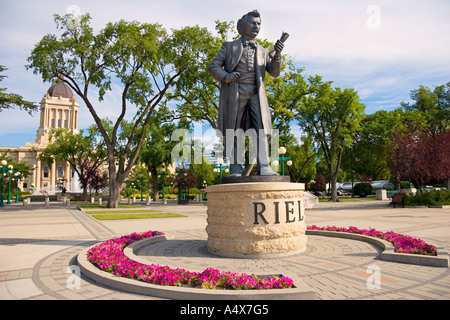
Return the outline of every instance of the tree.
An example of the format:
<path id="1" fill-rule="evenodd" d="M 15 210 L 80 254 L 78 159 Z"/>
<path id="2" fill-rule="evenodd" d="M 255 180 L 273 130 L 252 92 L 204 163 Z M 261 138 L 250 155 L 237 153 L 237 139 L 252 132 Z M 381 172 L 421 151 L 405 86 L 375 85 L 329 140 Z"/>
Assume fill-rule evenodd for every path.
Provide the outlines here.
<path id="1" fill-rule="evenodd" d="M 24 110 L 31 114 L 38 108 L 38 105 L 32 102 L 23 99 L 20 95 L 12 93 L 6 93 L 6 88 L 0 88 L 0 112 L 6 109 L 10 109 L 16 107 L 20 109 Z M 6 76 L 1 74 L 8 69 L 4 66 L 0 64 L 0 83 Z"/>
<path id="2" fill-rule="evenodd" d="M 428 181 L 444 181 L 450 178 L 450 129 L 440 135 L 432 131 L 418 131 L 399 129 L 396 134 L 392 136 L 391 140 L 388 144 L 387 162 L 392 173 L 396 177 L 397 188 L 400 188 L 400 180 L 406 180 L 413 181 L 418 188 L 422 189 L 424 184 Z"/>
<path id="3" fill-rule="evenodd" d="M 0 161 L 5 160 L 7 161 L 7 166 L 12 165 L 13 167 L 13 171 L 16 172 L 20 172 L 20 177 L 22 181 L 26 179 L 31 173 L 33 169 L 31 165 L 27 162 L 25 161 L 21 161 L 17 162 L 13 161 L 10 155 L 9 156 L 10 149 L 6 152 L 0 153 Z M 12 190 L 14 190 L 17 186 L 17 180 L 14 179 L 11 186 Z M 3 181 L 5 185 L 8 180 L 8 176 L 7 175 Z M 0 192 L 7 190 L 3 187 L 5 186 L 0 186 Z M 15 175 L 10 176 L 13 178 L 14 176 Z"/>
<path id="4" fill-rule="evenodd" d="M 198 180 L 193 171 L 194 170 L 183 168 L 179 168 L 178 170 L 177 168 L 177 173 L 174 177 L 173 181 L 173 185 L 180 189 L 181 186 L 181 194 L 184 190 L 185 194 L 188 190 L 188 189 L 197 187 Z M 177 191 L 180 192 L 180 190 Z"/>
<path id="5" fill-rule="evenodd" d="M 159 24 L 120 21 L 115 23 L 109 23 L 97 35 L 90 25 L 91 16 L 87 14 L 74 21 L 73 14 L 63 16 L 55 15 L 55 21 L 62 34 L 58 37 L 52 34 L 47 35 L 36 45 L 29 58 L 27 68 L 33 70 L 35 74 L 40 74 L 44 81 L 50 81 L 55 77 L 65 82 L 82 100 L 91 114 L 106 144 L 109 176 L 109 196 L 107 206 L 111 208 L 117 207 L 120 199 L 120 189 L 135 163 L 145 139 L 146 130 L 157 108 L 163 103 L 168 91 L 184 72 L 188 72 L 195 67 L 195 60 L 197 53 L 195 39 L 179 36 L 184 32 L 175 30 L 171 38 Z M 113 124 L 110 132 L 104 127 L 90 89 L 97 89 L 100 102 L 113 88 L 121 87 L 119 114 Z M 118 148 L 119 129 L 127 114 L 132 108 L 136 108 L 127 140 Z"/>
<path id="6" fill-rule="evenodd" d="M 317 191 L 321 191 L 325 190 L 326 186 L 326 180 L 324 176 L 320 174 L 316 174 L 314 181 L 314 182 L 311 183 L 311 190 Z"/>
<path id="7" fill-rule="evenodd" d="M 85 200 L 87 195 L 85 191 L 89 190 L 92 195 L 92 192 L 97 192 L 106 187 L 107 177 L 104 172 L 97 163 L 93 162 L 86 158 L 78 164 L 80 174 L 82 174 L 82 178 L 80 180 L 84 193 L 83 194 Z"/>
<path id="8" fill-rule="evenodd" d="M 208 30 L 197 27 L 183 30 L 185 32 L 180 32 L 176 35 L 183 38 L 193 38 L 199 44 L 198 48 L 195 68 L 193 68 L 183 77 L 183 81 L 178 81 L 174 90 L 171 94 L 171 98 L 179 102 L 176 112 L 179 118 L 187 118 L 193 121 L 205 121 L 214 129 L 218 129 L 218 106 L 220 85 L 214 81 L 208 71 L 208 66 L 219 50 L 225 38 L 226 34 L 231 28 L 231 24 L 216 21 L 216 30 L 220 32 L 220 37 L 215 37 Z"/>
<path id="9" fill-rule="evenodd" d="M 442 133 L 450 129 L 450 81 L 447 84 L 435 87 L 433 91 L 425 86 L 421 86 L 417 89 L 411 91 L 411 99 L 415 101 L 412 104 L 403 102 L 400 103 L 403 108 L 407 111 L 418 111 L 426 117 L 427 127 L 438 134 Z"/>
<path id="10" fill-rule="evenodd" d="M 297 117 L 300 127 L 308 133 L 320 147 L 327 165 L 330 179 L 331 193 L 331 201 L 337 201 L 337 180 L 344 151 L 351 145 L 355 134 L 359 129 L 361 120 L 365 107 L 359 101 L 357 93 L 352 89 L 346 89 L 342 90 L 339 88 L 332 89 L 331 82 L 322 82 L 321 76 L 309 77 L 310 87 L 310 94 L 303 96 L 298 106 L 298 112 Z"/>
<path id="11" fill-rule="evenodd" d="M 49 143 L 39 156 L 40 160 L 49 164 L 59 160 L 68 162 L 75 171 L 79 177 L 80 185 L 83 190 L 83 199 L 87 200 L 87 191 L 90 186 L 98 186 L 98 182 L 94 182 L 94 180 L 99 180 L 98 174 L 103 178 L 103 173 L 100 173 L 99 170 L 106 159 L 106 149 L 102 140 L 97 138 L 96 127 L 93 126 L 89 128 L 87 135 L 84 135 L 85 131 L 82 130 L 78 133 L 74 133 L 65 128 L 51 128 L 49 135 Z"/>
<path id="12" fill-rule="evenodd" d="M 141 165 L 136 165 L 132 170 L 128 179 L 127 180 L 127 187 L 130 188 L 134 188 L 133 192 L 136 192 L 136 190 L 140 192 L 145 193 L 149 191 L 150 182 L 151 178 L 150 178 L 148 169 L 145 166 Z M 157 189 L 153 191 L 157 193 L 159 193 Z"/>
<path id="13" fill-rule="evenodd" d="M 287 167 L 291 178 L 291 181 L 295 182 L 299 182 L 307 184 L 316 177 L 316 150 L 314 149 L 313 142 L 312 138 L 303 135 L 299 144 L 295 138 L 294 138 L 287 148 L 287 154 L 290 158 L 292 162 L 292 165 Z"/>
<path id="14" fill-rule="evenodd" d="M 171 123 L 162 123 L 161 118 L 152 118 L 152 125 L 147 130 L 145 142 L 139 155 L 139 162 L 145 165 L 152 178 L 153 197 L 156 202 L 159 196 L 158 189 L 158 177 L 161 173 L 162 168 L 167 168 L 171 162 L 171 151 L 175 144 L 170 138 L 176 127 L 176 125 Z"/>

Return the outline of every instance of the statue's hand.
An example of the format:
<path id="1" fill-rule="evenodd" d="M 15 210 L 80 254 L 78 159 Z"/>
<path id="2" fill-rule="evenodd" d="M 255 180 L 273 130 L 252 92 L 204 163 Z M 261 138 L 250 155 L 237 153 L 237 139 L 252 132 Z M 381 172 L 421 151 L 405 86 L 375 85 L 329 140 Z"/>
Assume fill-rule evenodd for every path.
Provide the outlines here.
<path id="1" fill-rule="evenodd" d="M 284 44 L 279 40 L 277 40 L 277 41 L 274 48 L 277 54 L 281 54 L 281 53 L 284 48 Z"/>
<path id="2" fill-rule="evenodd" d="M 241 75 L 237 72 L 233 72 L 228 74 L 227 74 L 222 81 L 227 84 L 234 82 L 237 82 L 240 76 Z"/>

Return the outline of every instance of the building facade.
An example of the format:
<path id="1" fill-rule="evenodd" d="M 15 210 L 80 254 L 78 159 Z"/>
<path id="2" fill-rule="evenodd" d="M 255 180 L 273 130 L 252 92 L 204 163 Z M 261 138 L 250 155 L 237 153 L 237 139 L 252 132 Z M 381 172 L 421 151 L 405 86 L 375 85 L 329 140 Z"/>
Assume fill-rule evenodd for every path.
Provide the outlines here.
<path id="1" fill-rule="evenodd" d="M 65 128 L 74 133 L 78 133 L 78 119 L 79 105 L 72 91 L 65 83 L 61 81 L 51 86 L 46 93 L 40 103 L 40 120 L 34 144 L 28 142 L 22 147 L 0 147 L 0 153 L 8 152 L 9 156 L 16 162 L 25 161 L 32 167 L 32 172 L 28 177 L 22 178 L 19 184 L 19 188 L 23 191 L 31 192 L 36 195 L 45 190 L 50 194 L 62 191 L 63 186 L 68 191 L 75 191 L 79 189 L 78 180 L 69 163 L 64 161 L 55 161 L 50 165 L 39 160 L 39 156 L 49 143 L 49 133 L 52 128 Z"/>

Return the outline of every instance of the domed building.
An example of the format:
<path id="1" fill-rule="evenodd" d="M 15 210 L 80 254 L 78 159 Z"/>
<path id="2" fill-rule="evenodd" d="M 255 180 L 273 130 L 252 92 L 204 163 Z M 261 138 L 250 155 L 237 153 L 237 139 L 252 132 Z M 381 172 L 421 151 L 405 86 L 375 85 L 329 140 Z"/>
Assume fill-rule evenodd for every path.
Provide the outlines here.
<path id="1" fill-rule="evenodd" d="M 78 117 L 79 105 L 71 89 L 63 81 L 59 81 L 50 87 L 41 101 L 40 106 L 40 115 L 39 126 L 34 143 L 27 143 L 22 147 L 0 147 L 0 153 L 8 152 L 12 159 L 17 162 L 24 161 L 30 164 L 33 169 L 32 174 L 19 183 L 19 188 L 24 191 L 32 192 L 39 195 L 41 190 L 46 190 L 50 195 L 61 191 L 64 186 L 69 192 L 79 188 L 75 182 L 76 178 L 70 164 L 64 161 L 58 161 L 54 162 L 50 165 L 44 163 L 38 159 L 39 154 L 44 150 L 49 143 L 49 133 L 52 128 L 65 128 L 74 133 L 78 133 Z"/>

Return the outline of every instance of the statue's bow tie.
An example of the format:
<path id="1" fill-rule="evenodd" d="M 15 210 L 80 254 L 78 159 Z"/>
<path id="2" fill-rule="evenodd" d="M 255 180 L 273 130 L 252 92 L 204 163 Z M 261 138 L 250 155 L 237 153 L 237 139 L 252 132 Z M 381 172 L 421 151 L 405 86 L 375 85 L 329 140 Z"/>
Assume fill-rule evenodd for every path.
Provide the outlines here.
<path id="1" fill-rule="evenodd" d="M 254 48 L 256 48 L 256 41 L 254 40 L 248 40 L 244 41 L 244 46 L 249 46 L 249 45 L 253 47 Z"/>

